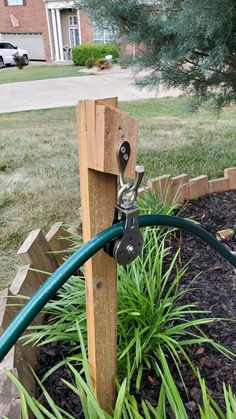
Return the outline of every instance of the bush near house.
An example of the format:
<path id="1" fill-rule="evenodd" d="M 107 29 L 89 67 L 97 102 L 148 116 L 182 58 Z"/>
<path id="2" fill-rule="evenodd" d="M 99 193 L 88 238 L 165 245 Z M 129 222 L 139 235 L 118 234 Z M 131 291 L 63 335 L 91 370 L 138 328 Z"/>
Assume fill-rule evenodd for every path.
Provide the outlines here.
<path id="1" fill-rule="evenodd" d="M 96 61 L 99 60 L 104 59 L 106 55 L 112 55 L 113 59 L 115 59 L 119 58 L 119 51 L 118 47 L 114 44 L 84 44 L 72 48 L 72 58 L 75 65 L 80 66 L 86 65 L 86 61 L 89 59 L 92 59 Z"/>

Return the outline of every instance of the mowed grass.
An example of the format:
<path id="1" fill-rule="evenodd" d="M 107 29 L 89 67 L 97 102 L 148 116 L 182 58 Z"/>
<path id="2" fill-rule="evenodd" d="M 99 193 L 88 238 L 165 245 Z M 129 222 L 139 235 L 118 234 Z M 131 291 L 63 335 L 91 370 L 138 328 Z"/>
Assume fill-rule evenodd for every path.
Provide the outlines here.
<path id="1" fill-rule="evenodd" d="M 13 279 L 19 262 L 16 255 L 17 249 L 32 229 L 41 228 L 46 232 L 57 220 L 72 223 L 78 219 L 80 202 L 77 152 L 76 113 L 75 108 L 61 108 L 57 109 L 44 110 L 0 115 L 0 238 L 0 288 Z M 222 176 L 224 168 L 236 166 L 236 108 L 232 107 L 223 111 L 219 119 L 212 113 L 204 109 L 196 113 L 189 113 L 185 100 L 172 98 L 121 103 L 121 108 L 140 120 L 140 129 L 138 155 L 138 162 L 145 165 L 146 179 L 165 174 L 177 175 L 187 172 L 191 177 L 206 174 L 211 178 Z"/>
<path id="2" fill-rule="evenodd" d="M 222 177 L 224 168 L 229 167 L 236 166 L 236 107 L 225 109 L 218 118 L 212 111 L 206 109 L 202 109 L 197 112 L 190 112 L 187 101 L 185 100 L 170 98 L 162 98 L 164 99 L 132 102 L 124 104 L 122 108 L 140 120 L 139 148 L 138 157 L 139 163 L 145 165 L 146 176 L 149 178 L 165 174 L 178 175 L 182 173 L 186 173 L 193 177 L 203 174 L 207 175 L 211 178 Z"/>
<path id="3" fill-rule="evenodd" d="M 80 68 L 72 65 L 39 64 L 31 64 L 30 62 L 29 66 L 25 66 L 21 71 L 16 66 L 6 67 L 0 70 L 0 84 L 17 82 L 38 80 L 47 79 L 69 77 L 75 77 L 79 76 L 88 75 L 84 72 L 82 72 Z"/>
<path id="4" fill-rule="evenodd" d="M 0 286 L 11 280 L 16 270 L 16 266 L 19 262 L 16 256 L 16 250 L 31 230 L 38 228 L 49 229 L 56 220 L 63 220 L 70 223 L 79 217 L 79 185 L 76 136 L 75 109 L 66 108 L 54 110 L 17 113 L 0 115 L 1 136 L 0 141 L 0 258 Z"/>

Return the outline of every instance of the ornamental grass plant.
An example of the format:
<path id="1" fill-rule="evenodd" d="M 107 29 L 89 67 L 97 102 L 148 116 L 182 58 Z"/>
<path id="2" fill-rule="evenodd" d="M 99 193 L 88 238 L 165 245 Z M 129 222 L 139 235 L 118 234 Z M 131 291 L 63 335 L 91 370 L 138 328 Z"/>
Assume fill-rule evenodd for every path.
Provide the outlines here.
<path id="1" fill-rule="evenodd" d="M 195 286 L 194 279 L 185 287 L 180 285 L 189 266 L 178 267 L 179 249 L 173 254 L 169 245 L 169 238 L 175 232 L 162 227 L 147 228 L 143 231 L 144 243 L 142 253 L 132 264 L 118 268 L 118 309 L 117 376 L 116 381 L 118 393 L 117 404 L 112 417 L 102 412 L 94 395 L 90 381 L 87 364 L 86 308 L 85 299 L 85 282 L 83 276 L 73 276 L 59 291 L 56 299 L 52 300 L 46 305 L 44 310 L 48 324 L 30 327 L 26 339 L 27 343 L 42 345 L 57 341 L 68 342 L 71 348 L 70 354 L 46 373 L 39 384 L 48 404 L 54 413 L 53 402 L 43 384 L 51 374 L 65 364 L 72 372 L 73 382 L 66 382 L 73 392 L 80 397 L 85 417 L 93 419 L 98 418 L 167 418 L 170 411 L 174 418 L 181 419 L 188 418 L 183 399 L 174 377 L 176 372 L 182 382 L 182 386 L 187 395 L 187 390 L 181 372 L 181 363 L 184 361 L 198 378 L 201 386 L 203 403 L 198 407 L 202 418 L 208 418 L 207 412 L 220 410 L 217 405 L 209 396 L 204 382 L 195 368 L 185 349 L 189 345 L 208 343 L 228 356 L 234 357 L 234 354 L 207 337 L 201 327 L 218 319 L 211 317 L 209 312 L 199 310 L 197 301 L 188 305 L 182 300 Z M 144 371 L 152 371 L 161 384 L 155 407 L 148 401 L 143 400 L 140 405 L 131 391 L 131 385 L 135 382 L 136 391 L 139 392 Z M 161 204 L 148 192 L 144 199 L 140 199 L 139 204 L 142 213 L 154 213 L 171 214 L 176 207 Z M 23 408 L 33 402 L 47 417 L 54 417 L 37 401 L 32 399 L 15 379 L 11 376 L 21 393 Z M 230 388 L 224 390 L 226 408 L 233 411 L 235 402 L 235 398 Z M 57 409 L 57 417 L 74 417 Z"/>
<path id="2" fill-rule="evenodd" d="M 157 402 L 157 406 L 154 408 L 148 400 L 142 400 L 141 407 L 133 394 L 131 394 L 127 378 L 124 378 L 120 385 L 116 377 L 117 393 L 117 399 L 113 414 L 111 416 L 102 410 L 95 396 L 91 383 L 87 358 L 87 351 L 83 336 L 77 324 L 77 338 L 80 343 L 81 351 L 81 355 L 76 368 L 68 361 L 67 366 L 72 374 L 73 382 L 62 380 L 72 391 L 75 395 L 79 396 L 82 405 L 84 417 L 88 419 L 168 419 L 170 414 L 176 419 L 188 419 L 189 417 L 173 378 L 165 357 L 161 350 L 160 355 L 161 367 L 159 371 L 162 382 Z M 29 419 L 29 411 L 33 413 L 37 419 L 42 419 L 46 418 L 55 419 L 76 419 L 75 416 L 62 409 L 55 403 L 43 384 L 34 373 L 33 373 L 47 403 L 47 408 L 38 400 L 29 394 L 12 372 L 8 371 L 7 374 L 17 388 L 19 392 L 21 400 L 21 409 L 22 419 Z M 199 416 L 202 419 L 234 419 L 236 414 L 236 396 L 233 394 L 230 386 L 223 385 L 225 404 L 226 408 L 224 412 L 210 396 L 204 380 L 197 370 L 197 375 L 200 385 L 202 393 L 202 405 L 198 404 Z M 80 364 L 80 371 L 78 371 L 78 364 Z"/>

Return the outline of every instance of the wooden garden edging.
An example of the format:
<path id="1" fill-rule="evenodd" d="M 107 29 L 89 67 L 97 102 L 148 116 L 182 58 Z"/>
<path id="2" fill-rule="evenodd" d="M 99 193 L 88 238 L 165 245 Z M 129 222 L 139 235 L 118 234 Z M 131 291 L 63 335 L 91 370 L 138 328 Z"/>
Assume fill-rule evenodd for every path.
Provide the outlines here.
<path id="1" fill-rule="evenodd" d="M 159 195 L 162 201 L 169 203 L 174 202 L 181 205 L 186 200 L 198 198 L 209 193 L 218 192 L 222 192 L 234 189 L 236 189 L 236 167 L 231 168 L 224 169 L 224 177 L 212 180 L 209 180 L 205 174 L 191 179 L 188 174 L 182 174 L 178 176 L 172 177 L 169 175 L 163 175 L 148 181 L 146 189 L 150 190 L 155 195 Z M 144 187 L 140 193 L 142 194 L 144 190 Z"/>
<path id="2" fill-rule="evenodd" d="M 18 255 L 21 261 L 24 265 L 19 268 L 13 281 L 9 287 L 0 292 L 0 333 L 6 327 L 19 310 L 19 307 L 16 307 L 12 304 L 24 304 L 26 300 L 18 296 L 24 296 L 31 297 L 48 276 L 46 272 L 53 272 L 62 264 L 64 259 L 69 253 L 66 251 L 71 245 L 70 237 L 71 233 L 64 229 L 62 222 L 58 222 L 50 229 L 46 235 L 40 229 L 32 231 L 28 236 L 18 251 Z M 19 395 L 15 387 L 5 374 L 4 369 L 12 371 L 20 380 L 30 394 L 35 395 L 36 385 L 35 380 L 31 372 L 30 367 L 35 368 L 38 362 L 38 354 L 37 347 L 17 343 L 0 364 L 0 417 L 6 416 L 10 419 L 21 419 L 21 409 Z M 33 324 L 42 324 L 43 317 L 40 313 L 34 320 Z M 45 273 L 34 271 L 32 269 L 45 271 Z M 53 254 L 55 251 L 61 253 Z"/>

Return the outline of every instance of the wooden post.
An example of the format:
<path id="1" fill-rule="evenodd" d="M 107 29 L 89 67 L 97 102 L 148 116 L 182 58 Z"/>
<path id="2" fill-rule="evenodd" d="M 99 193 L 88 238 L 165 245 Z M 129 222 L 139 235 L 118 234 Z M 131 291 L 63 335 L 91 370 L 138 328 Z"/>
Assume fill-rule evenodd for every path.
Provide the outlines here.
<path id="1" fill-rule="evenodd" d="M 117 98 L 112 98 L 101 100 L 90 100 L 80 101 L 78 105 L 79 149 L 80 179 L 81 202 L 82 206 L 83 237 L 85 242 L 98 233 L 112 224 L 114 212 L 114 207 L 116 203 L 118 166 L 116 159 L 116 151 L 119 144 L 125 140 L 129 141 L 131 148 L 131 157 L 126 170 L 126 174 L 133 178 L 135 169 L 136 155 L 137 122 L 125 113 L 117 109 Z M 116 371 L 117 311 L 117 281 L 116 262 L 102 250 L 87 262 L 85 267 L 88 341 L 88 352 L 90 371 L 92 381 L 98 401 L 103 409 L 110 413 L 115 403 L 115 391 L 114 376 Z"/>

